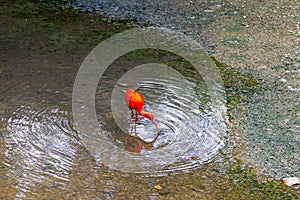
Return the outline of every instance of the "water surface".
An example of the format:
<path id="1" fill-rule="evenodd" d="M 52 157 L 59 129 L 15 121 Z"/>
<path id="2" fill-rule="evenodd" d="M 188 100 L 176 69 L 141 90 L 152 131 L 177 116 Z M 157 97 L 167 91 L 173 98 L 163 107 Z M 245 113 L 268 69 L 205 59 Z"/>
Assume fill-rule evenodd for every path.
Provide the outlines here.
<path id="1" fill-rule="evenodd" d="M 126 77 L 113 79 L 109 74 L 102 81 L 96 96 L 96 107 L 99 124 L 107 134 L 109 143 L 125 154 L 142 161 L 131 164 L 142 163 L 152 172 L 139 174 L 116 170 L 114 166 L 121 158 L 107 158 L 108 164 L 94 158 L 81 142 L 72 120 L 71 101 L 72 88 L 78 68 L 88 52 L 108 36 L 121 30 L 105 23 L 94 16 L 66 11 L 65 16 L 59 11 L 42 11 L 32 3 L 16 4 L 4 2 L 0 12 L 2 17 L 1 42 L 0 85 L 1 91 L 0 152 L 0 186 L 4 191 L 0 195 L 4 199 L 59 199 L 63 196 L 67 199 L 153 199 L 157 198 L 194 199 L 226 199 L 243 198 L 270 199 L 297 199 L 297 189 L 283 187 L 281 182 L 269 180 L 299 174 L 298 133 L 299 115 L 298 65 L 292 62 L 288 65 L 278 66 L 256 73 L 254 78 L 248 79 L 249 71 L 240 70 L 240 65 L 255 63 L 252 67 L 259 63 L 260 68 L 265 69 L 259 59 L 274 63 L 274 59 L 268 59 L 283 47 L 274 48 L 267 54 L 256 54 L 262 48 L 255 48 L 255 56 L 249 56 L 246 48 L 256 43 L 254 39 L 244 40 L 226 38 L 218 44 L 218 49 L 210 48 L 229 63 L 233 63 L 238 69 L 222 74 L 225 81 L 229 111 L 233 128 L 225 130 L 221 124 L 217 138 L 210 137 L 213 130 L 209 130 L 220 118 L 212 112 L 205 85 L 201 77 L 193 75 L 193 70 L 186 66 L 182 60 L 174 59 L 170 56 L 156 60 L 152 63 L 167 63 L 160 61 L 171 60 L 174 71 L 168 68 L 157 75 L 156 79 L 143 78 L 136 82 L 125 82 Z M 153 144 L 149 144 L 155 137 L 155 128 L 147 119 L 143 119 L 144 125 L 137 127 L 138 137 L 130 133 L 130 114 L 123 100 L 123 89 L 135 88 L 145 96 L 145 109 L 154 113 L 159 124 L 162 128 L 162 133 Z M 233 30 L 230 21 L 225 22 L 221 20 L 207 29 L 207 44 L 222 36 Z M 136 64 L 140 54 L 133 54 L 125 59 L 116 61 L 116 68 L 110 68 L 116 73 L 119 66 Z M 245 19 L 242 15 L 235 14 L 235 1 L 232 5 L 223 9 L 234 22 Z M 154 160 L 155 168 L 141 158 L 162 152 L 169 160 Z M 120 95 L 119 112 L 115 112 L 110 100 L 113 94 Z M 206 12 L 207 19 L 217 19 L 220 6 L 208 8 L 216 12 Z M 149 55 L 145 55 L 140 64 L 149 63 Z M 195 16 L 184 17 L 191 26 Z M 280 34 L 280 41 L 287 41 L 286 35 Z M 241 159 L 251 161 L 247 167 Z M 268 172 L 265 177 L 260 176 L 261 171 Z M 158 184 L 162 186 L 162 190 L 155 189 Z M 272 17 L 277 16 L 272 12 L 267 13 Z M 140 145 L 137 152 L 131 152 L 136 150 L 136 144 Z M 270 35 L 279 29 L 271 29 Z M 164 57 L 157 53 L 153 57 Z M 273 24 L 263 24 L 270 28 Z M 255 31 L 259 35 L 265 31 Z M 257 84 L 262 85 L 262 89 L 258 89 Z M 182 68 L 190 72 L 183 73 Z M 177 21 L 182 24 L 182 17 Z M 264 33 L 262 39 L 269 35 Z M 199 26 L 195 26 L 195 30 L 199 30 Z M 181 90 L 182 86 L 188 89 Z M 255 6 L 261 10 L 266 9 Z"/>

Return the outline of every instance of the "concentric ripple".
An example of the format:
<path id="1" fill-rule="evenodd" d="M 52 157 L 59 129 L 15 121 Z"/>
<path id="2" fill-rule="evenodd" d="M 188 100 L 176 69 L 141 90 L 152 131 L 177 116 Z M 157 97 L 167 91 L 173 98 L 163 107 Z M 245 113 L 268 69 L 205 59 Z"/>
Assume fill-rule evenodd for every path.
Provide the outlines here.
<path id="1" fill-rule="evenodd" d="M 98 160 L 114 169 L 130 172 L 139 172 L 143 173 L 175 171 L 197 167 L 203 163 L 212 159 L 225 144 L 224 141 L 226 131 L 225 120 L 211 104 L 204 81 L 198 76 L 198 80 L 184 76 L 179 72 L 172 68 L 162 64 L 153 63 L 151 64 L 145 64 L 134 68 L 126 73 L 120 78 L 113 91 L 111 101 L 111 106 L 114 122 L 104 118 L 100 119 L 108 126 L 117 126 L 121 129 L 106 129 L 106 134 L 109 135 L 110 140 L 105 143 L 113 143 L 112 148 L 106 145 L 105 153 L 99 155 Z M 142 123 L 137 125 L 136 131 L 132 128 L 131 119 L 131 113 L 127 107 L 124 100 L 124 90 L 134 88 L 143 94 L 145 102 L 144 110 L 153 112 L 162 134 L 158 135 L 155 126 L 148 119 L 141 117 Z M 103 126 L 100 131 L 104 131 Z"/>
<path id="2" fill-rule="evenodd" d="M 29 108 L 22 107 L 15 111 L 8 121 L 7 134 L 4 134 L 4 138 L 6 147 L 5 155 L 7 159 L 5 164 L 9 170 L 12 176 L 14 176 L 17 182 L 16 188 L 18 192 L 16 198 L 24 198 L 30 196 L 34 196 L 38 191 L 38 186 L 43 186 L 56 187 L 60 185 L 64 185 L 69 179 L 68 177 L 73 167 L 75 157 L 79 144 L 76 138 L 76 133 L 72 128 L 69 112 L 59 110 L 55 108 L 48 110 L 49 109 L 33 110 Z"/>
<path id="3" fill-rule="evenodd" d="M 102 42 L 88 54 L 78 71 L 74 84 L 72 96 L 72 108 L 74 123 L 82 142 L 90 153 L 94 156 L 96 161 L 115 170 L 133 173 L 153 173 L 170 171 L 192 168 L 212 159 L 224 145 L 224 138 L 226 131 L 226 120 L 225 93 L 220 73 L 214 62 L 205 52 L 200 44 L 183 34 L 163 28 L 150 27 L 148 28 L 135 28 L 115 35 Z M 125 104 L 123 91 L 130 88 L 138 90 L 145 95 L 146 104 L 144 109 L 153 112 L 159 125 L 162 129 L 162 133 L 157 137 L 156 129 L 146 118 L 137 128 L 137 134 L 132 134 L 128 109 Z M 116 61 L 123 56 L 134 51 L 147 49 L 168 52 L 162 55 L 175 55 L 179 59 L 177 63 L 186 62 L 190 66 L 175 67 L 168 67 L 169 63 L 160 60 L 144 62 L 132 62 L 128 66 L 124 63 L 117 68 L 110 67 Z M 97 105 L 95 97 L 99 94 L 101 98 Z M 148 63 L 138 67 L 139 63 Z M 118 88 L 118 85 L 127 87 Z M 97 92 L 97 86 L 101 89 Z"/>

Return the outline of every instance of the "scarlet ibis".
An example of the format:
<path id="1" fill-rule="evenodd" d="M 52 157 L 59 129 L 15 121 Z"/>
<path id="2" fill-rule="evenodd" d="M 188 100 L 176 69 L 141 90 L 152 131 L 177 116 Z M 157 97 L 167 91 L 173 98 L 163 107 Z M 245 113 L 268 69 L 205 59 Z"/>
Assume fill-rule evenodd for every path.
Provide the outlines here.
<path id="1" fill-rule="evenodd" d="M 144 100 L 142 95 L 138 92 L 132 89 L 130 89 L 126 91 L 125 96 L 125 100 L 128 107 L 131 111 L 131 118 L 133 122 L 133 123 L 135 127 L 135 122 L 136 120 L 140 120 L 138 116 L 138 114 L 139 114 L 151 120 L 157 129 L 159 134 L 160 131 L 155 120 L 154 121 L 154 116 L 153 114 L 149 112 L 145 112 L 142 110 L 144 105 Z M 134 113 L 133 111 L 134 109 L 136 113 L 136 117 L 134 117 Z"/>

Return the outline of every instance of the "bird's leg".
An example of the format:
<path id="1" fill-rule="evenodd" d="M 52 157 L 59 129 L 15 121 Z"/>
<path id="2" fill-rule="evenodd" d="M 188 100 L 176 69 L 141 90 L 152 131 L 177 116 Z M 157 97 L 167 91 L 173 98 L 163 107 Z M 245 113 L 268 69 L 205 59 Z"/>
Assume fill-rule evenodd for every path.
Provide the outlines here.
<path id="1" fill-rule="evenodd" d="M 131 118 L 133 126 L 131 129 L 131 133 L 134 127 L 135 130 L 135 134 L 136 132 L 136 119 L 135 119 L 133 110 L 131 108 Z"/>
<path id="2" fill-rule="evenodd" d="M 142 123 L 141 120 L 138 115 L 138 112 L 136 112 L 136 123 L 138 120 L 141 124 Z"/>
<path id="3" fill-rule="evenodd" d="M 131 112 L 131 120 L 134 121 L 135 120 L 134 115 L 134 113 L 132 109 Z"/>

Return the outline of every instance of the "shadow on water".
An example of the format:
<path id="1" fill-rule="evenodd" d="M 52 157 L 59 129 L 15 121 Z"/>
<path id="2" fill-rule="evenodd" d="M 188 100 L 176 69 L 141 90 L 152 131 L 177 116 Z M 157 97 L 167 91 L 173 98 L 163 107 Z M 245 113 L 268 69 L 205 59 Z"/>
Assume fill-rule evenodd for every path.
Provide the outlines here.
<path id="1" fill-rule="evenodd" d="M 7 58 L 1 60 L 1 79 L 0 164 L 0 188 L 2 192 L 0 197 L 4 199 L 59 199 L 63 197 L 67 199 L 151 199 L 157 198 L 194 199 L 246 198 L 267 199 L 273 197 L 280 199 L 296 199 L 295 190 L 283 186 L 277 181 L 264 182 L 257 177 L 256 170 L 247 167 L 239 160 L 240 146 L 235 142 L 240 141 L 239 129 L 234 127 L 226 128 L 223 123 L 218 133 L 218 140 L 210 140 L 208 128 L 219 120 L 210 109 L 210 100 L 206 93 L 207 89 L 202 79 L 187 62 L 167 52 L 148 50 L 130 53 L 115 61 L 100 81 L 96 96 L 96 108 L 99 124 L 109 137 L 109 141 L 117 148 L 129 154 L 150 169 L 154 163 L 163 168 L 160 172 L 148 170 L 142 174 L 128 173 L 113 169 L 96 161 L 80 142 L 77 131 L 73 129 L 72 113 L 67 102 L 71 101 L 70 97 L 75 74 L 86 53 L 100 41 L 120 30 L 98 21 L 91 25 L 91 30 L 85 30 L 85 26 L 77 24 L 83 20 L 88 24 L 96 20 L 92 16 L 65 11 L 67 16 L 59 12 L 42 13 L 33 3 L 21 4 L 6 3 L 7 11 L 1 10 L 1 16 L 6 16 L 10 23 L 3 23 L 10 28 L 0 30 L 8 35 L 0 34 Z M 230 122 L 235 121 L 235 108 L 254 94 L 265 94 L 261 82 L 256 81 L 254 77 L 242 74 L 215 60 L 222 73 L 226 91 Z M 145 118 L 143 125 L 137 128 L 137 135 L 130 135 L 130 113 L 126 107 L 122 91 L 131 87 L 137 89 L 145 96 L 145 109 L 153 112 L 163 133 L 156 138 L 154 126 Z M 140 64 L 151 63 L 164 63 L 173 69 L 158 65 L 161 73 L 155 74 L 156 80 L 143 77 L 137 82 L 130 82 L 124 74 L 124 69 L 131 73 L 147 72 L 150 66 Z M 170 153 L 152 162 L 144 162 L 142 158 L 149 157 L 157 151 L 167 149 Z M 32 31 L 36 34 L 41 32 L 38 44 L 31 34 L 19 42 L 12 43 L 11 39 L 18 39 L 24 34 L 23 29 Z M 79 20 L 70 25 L 63 23 L 68 28 L 62 29 L 55 26 L 59 17 L 69 20 Z M 111 106 L 110 98 L 115 95 L 123 97 L 112 103 L 117 107 Z M 82 52 L 76 51 L 78 43 L 82 45 Z M 7 15 L 10 9 L 17 13 Z M 23 28 L 9 27 L 16 24 Z M 99 26 L 102 31 L 93 31 Z M 129 67 L 141 65 L 137 69 Z M 16 44 L 18 49 L 13 51 Z M 103 32 L 103 25 L 107 29 Z"/>

